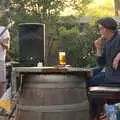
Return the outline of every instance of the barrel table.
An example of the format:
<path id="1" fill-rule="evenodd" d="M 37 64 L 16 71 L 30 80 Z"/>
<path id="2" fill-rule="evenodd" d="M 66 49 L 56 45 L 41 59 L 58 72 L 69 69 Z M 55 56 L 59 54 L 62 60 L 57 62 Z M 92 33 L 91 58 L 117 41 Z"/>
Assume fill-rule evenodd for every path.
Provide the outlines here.
<path id="1" fill-rule="evenodd" d="M 17 104 L 16 115 L 15 120 L 89 120 L 89 111 L 87 98 L 86 93 L 86 89 L 84 79 L 85 76 L 90 74 L 92 72 L 88 69 L 82 68 L 76 68 L 70 67 L 66 68 L 66 67 L 62 68 L 50 67 L 16 67 L 14 68 L 13 69 L 14 73 L 19 74 L 19 79 L 20 83 L 19 85 L 21 89 L 19 95 L 19 97 L 17 97 Z"/>

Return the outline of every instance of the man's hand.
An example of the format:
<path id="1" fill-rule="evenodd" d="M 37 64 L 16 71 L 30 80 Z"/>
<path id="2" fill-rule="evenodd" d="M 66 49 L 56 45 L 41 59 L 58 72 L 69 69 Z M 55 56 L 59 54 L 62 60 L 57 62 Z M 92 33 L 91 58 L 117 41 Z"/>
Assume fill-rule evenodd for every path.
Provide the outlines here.
<path id="1" fill-rule="evenodd" d="M 100 38 L 96 40 L 95 40 L 94 44 L 95 44 L 96 49 L 100 49 L 101 47 L 101 39 Z"/>
<path id="2" fill-rule="evenodd" d="M 101 52 L 102 54 L 101 50 L 101 46 L 102 42 L 101 44 L 101 38 L 97 38 L 99 39 L 95 40 L 94 45 L 95 43 L 96 50 L 96 54 L 97 56 L 101 56 Z"/>
<path id="3" fill-rule="evenodd" d="M 118 67 L 120 59 L 120 53 L 118 53 L 114 59 L 113 62 L 113 68 L 116 70 Z"/>

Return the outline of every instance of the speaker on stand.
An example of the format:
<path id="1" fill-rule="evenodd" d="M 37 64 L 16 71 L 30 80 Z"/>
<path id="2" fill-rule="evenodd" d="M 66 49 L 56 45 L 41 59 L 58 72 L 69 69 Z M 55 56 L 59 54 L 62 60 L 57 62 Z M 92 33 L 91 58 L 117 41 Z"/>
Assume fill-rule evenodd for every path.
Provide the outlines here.
<path id="1" fill-rule="evenodd" d="M 35 23 L 23 23 L 25 24 L 20 24 L 19 27 L 19 61 L 22 67 L 23 66 L 37 66 L 38 61 L 39 62 L 42 62 L 44 65 L 45 53 L 45 24 Z"/>

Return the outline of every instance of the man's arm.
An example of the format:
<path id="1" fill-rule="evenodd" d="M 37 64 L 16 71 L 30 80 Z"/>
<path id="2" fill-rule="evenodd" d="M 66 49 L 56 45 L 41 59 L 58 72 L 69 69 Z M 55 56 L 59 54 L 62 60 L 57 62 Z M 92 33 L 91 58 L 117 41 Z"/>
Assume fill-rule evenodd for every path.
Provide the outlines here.
<path id="1" fill-rule="evenodd" d="M 113 68 L 116 70 L 118 67 L 120 60 L 120 51 L 116 56 L 113 61 Z"/>
<path id="2" fill-rule="evenodd" d="M 117 53 L 113 60 L 112 66 L 114 70 L 115 68 L 115 70 L 119 68 L 118 67 L 120 68 L 120 66 L 120 35 L 118 40 L 117 38 L 117 43 L 116 43 L 118 47 L 116 48 L 119 48 L 119 49 L 115 49 L 117 50 Z"/>
<path id="3" fill-rule="evenodd" d="M 95 44 L 96 52 L 96 56 L 101 56 L 101 38 L 97 38 L 99 39 L 95 40 Z"/>
<path id="4" fill-rule="evenodd" d="M 106 47 L 102 48 L 101 38 L 100 38 L 96 40 L 95 43 L 96 52 L 97 62 L 100 66 L 105 66 L 106 62 L 105 53 L 105 48 Z M 102 49 L 103 49 L 103 50 L 102 51 Z"/>
<path id="5" fill-rule="evenodd" d="M 3 49 L 7 49 L 7 51 L 10 47 L 10 38 L 7 38 L 1 41 L 0 42 L 1 46 L 2 44 Z"/>

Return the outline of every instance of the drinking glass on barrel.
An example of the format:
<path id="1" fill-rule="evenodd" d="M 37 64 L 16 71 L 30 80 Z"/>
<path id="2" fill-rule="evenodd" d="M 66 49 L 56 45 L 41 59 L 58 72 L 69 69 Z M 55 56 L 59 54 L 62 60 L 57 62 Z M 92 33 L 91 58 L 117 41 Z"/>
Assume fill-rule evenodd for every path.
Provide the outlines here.
<path id="1" fill-rule="evenodd" d="M 59 64 L 61 65 L 65 65 L 66 63 L 66 61 L 65 52 L 59 52 Z"/>

